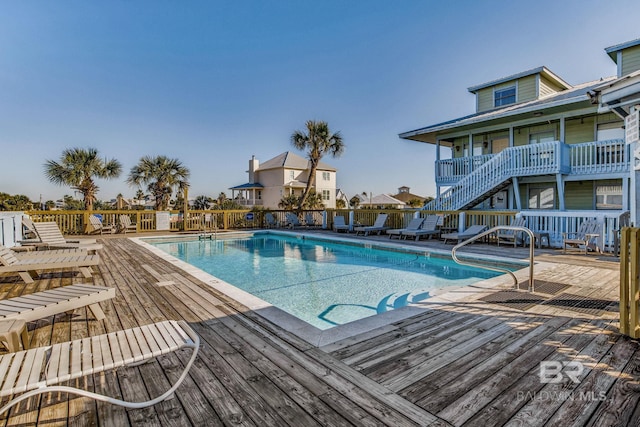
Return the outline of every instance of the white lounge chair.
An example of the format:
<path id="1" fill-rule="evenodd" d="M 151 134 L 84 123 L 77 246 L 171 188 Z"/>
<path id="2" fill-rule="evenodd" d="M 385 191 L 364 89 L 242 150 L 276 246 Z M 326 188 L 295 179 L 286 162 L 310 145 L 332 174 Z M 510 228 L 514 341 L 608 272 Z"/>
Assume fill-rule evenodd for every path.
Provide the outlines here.
<path id="1" fill-rule="evenodd" d="M 48 248 L 55 248 L 59 249 L 66 248 L 82 249 L 94 252 L 101 249 L 103 245 L 96 243 L 95 239 L 89 239 L 67 240 L 64 237 L 56 222 L 41 222 L 39 223 L 34 223 L 34 227 L 42 243 L 47 245 Z"/>
<path id="2" fill-rule="evenodd" d="M 433 236 L 440 234 L 440 230 L 438 228 L 438 224 L 441 218 L 437 215 L 428 215 L 424 220 L 420 228 L 415 230 L 409 230 L 402 232 L 401 238 L 414 237 L 417 242 L 422 236 L 426 236 L 430 238 Z"/>
<path id="3" fill-rule="evenodd" d="M 0 300 L 0 321 L 16 318 L 22 319 L 28 322 L 33 321 L 53 315 L 87 306 L 97 320 L 103 320 L 105 316 L 98 303 L 115 297 L 115 288 L 104 287 L 85 284 L 77 284 L 47 290 L 18 297 Z"/>
<path id="4" fill-rule="evenodd" d="M 575 247 L 577 248 L 584 247 L 585 255 L 587 254 L 589 249 L 596 251 L 600 251 L 595 242 L 595 241 L 600 235 L 600 227 L 595 220 L 587 220 L 581 224 L 577 232 L 568 232 L 562 233 L 563 237 L 563 252 L 566 253 L 567 247 Z"/>
<path id="5" fill-rule="evenodd" d="M 362 232 L 365 237 L 370 233 L 376 232 L 379 235 L 383 231 L 387 230 L 390 227 L 385 227 L 384 225 L 388 216 L 387 214 L 379 213 L 375 221 L 374 225 L 370 226 L 363 226 L 355 227 L 354 230 L 357 234 Z"/>
<path id="6" fill-rule="evenodd" d="M 441 236 L 444 240 L 445 245 L 448 240 L 456 240 L 458 243 L 464 240 L 466 240 L 479 234 L 487 230 L 487 225 L 472 225 L 468 229 L 461 233 L 450 233 L 442 234 Z"/>
<path id="7" fill-rule="evenodd" d="M 105 233 L 109 233 L 110 234 L 115 232 L 115 229 L 113 225 L 108 225 L 104 224 L 100 218 L 95 215 L 90 215 L 89 218 L 90 223 L 93 229 L 89 233 L 95 233 L 99 232 L 101 235 Z"/>
<path id="8" fill-rule="evenodd" d="M 424 220 L 424 218 L 419 217 L 417 218 L 413 218 L 409 223 L 406 228 L 398 229 L 391 229 L 386 231 L 386 232 L 391 240 L 396 235 L 400 240 L 402 234 L 407 231 L 417 230 L 421 227 Z"/>
<path id="9" fill-rule="evenodd" d="M 99 255 L 76 254 L 72 255 L 62 255 L 54 257 L 45 255 L 37 256 L 37 252 L 32 256 L 18 258 L 12 250 L 0 245 L 0 273 L 18 273 L 24 282 L 28 284 L 34 282 L 34 277 L 37 277 L 37 270 L 57 270 L 65 268 L 78 268 L 85 279 L 91 277 L 91 267 L 99 263 Z"/>
<path id="10" fill-rule="evenodd" d="M 130 408 L 142 408 L 154 405 L 171 397 L 184 380 L 197 355 L 200 341 L 198 336 L 185 321 L 165 321 L 140 327 L 18 352 L 0 356 L 0 372 L 2 383 L 0 390 L 0 397 L 6 397 L 21 393 L 0 409 L 0 413 L 4 413 L 19 402 L 41 393 L 54 392 L 66 392 Z M 193 351 L 182 373 L 171 387 L 159 396 L 145 402 L 130 402 L 69 386 L 57 386 L 56 384 L 69 381 L 89 375 L 130 365 L 138 365 L 156 357 L 187 348 Z"/>
<path id="11" fill-rule="evenodd" d="M 347 232 L 349 231 L 349 225 L 346 224 L 344 216 L 339 215 L 334 217 L 333 224 L 333 230 L 336 232 L 344 231 Z"/>
<path id="12" fill-rule="evenodd" d="M 130 216 L 125 214 L 123 214 L 119 216 L 119 222 L 118 231 L 124 233 L 125 235 L 128 231 L 137 232 L 137 224 L 133 223 L 132 222 Z"/>
<path id="13" fill-rule="evenodd" d="M 500 230 L 496 232 L 496 236 L 498 247 L 502 243 L 512 243 L 515 248 L 519 243 L 523 242 L 522 234 L 523 232 L 512 230 Z M 518 227 L 525 227 L 526 219 L 525 217 L 517 217 L 512 221 L 511 226 Z"/>

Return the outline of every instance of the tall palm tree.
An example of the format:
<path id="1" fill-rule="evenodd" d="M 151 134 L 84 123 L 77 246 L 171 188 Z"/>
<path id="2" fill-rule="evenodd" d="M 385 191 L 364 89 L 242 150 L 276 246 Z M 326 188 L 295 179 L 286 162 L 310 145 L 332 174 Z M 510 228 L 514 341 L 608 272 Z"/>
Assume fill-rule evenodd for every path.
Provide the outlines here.
<path id="1" fill-rule="evenodd" d="M 344 144 L 340 132 L 331 133 L 327 122 L 321 121 L 308 120 L 306 123 L 306 132 L 298 130 L 291 135 L 291 141 L 294 147 L 302 151 L 306 150 L 310 164 L 309 176 L 306 187 L 298 203 L 298 210 L 301 210 L 306 201 L 309 196 L 311 190 L 314 186 L 316 171 L 319 163 L 323 156 L 328 154 L 335 158 L 340 156 L 344 151 Z"/>
<path id="2" fill-rule="evenodd" d="M 165 156 L 146 156 L 141 158 L 138 164 L 132 168 L 127 179 L 127 183 L 132 186 L 136 186 L 147 185 L 147 189 L 155 199 L 155 210 L 166 210 L 170 200 L 171 195 L 175 189 L 181 192 L 190 185 L 188 179 L 190 175 L 190 171 L 179 160 L 169 158 Z"/>
<path id="3" fill-rule="evenodd" d="M 85 210 L 92 210 L 99 187 L 94 183 L 94 178 L 98 178 L 109 179 L 116 178 L 121 174 L 122 168 L 121 164 L 115 159 L 108 160 L 99 158 L 97 149 L 93 148 L 84 149 L 80 148 L 72 148 L 63 151 L 60 161 L 47 160 L 45 164 L 45 174 L 50 181 L 55 184 L 69 186 L 73 189 L 79 191 L 83 196 Z"/>

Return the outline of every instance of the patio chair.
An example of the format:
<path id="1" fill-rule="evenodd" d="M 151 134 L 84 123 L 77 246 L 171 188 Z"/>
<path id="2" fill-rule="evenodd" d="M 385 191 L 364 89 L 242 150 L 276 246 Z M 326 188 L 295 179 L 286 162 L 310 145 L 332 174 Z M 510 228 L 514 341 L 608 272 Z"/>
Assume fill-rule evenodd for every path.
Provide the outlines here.
<path id="1" fill-rule="evenodd" d="M 40 240 L 34 227 L 34 222 L 27 215 L 23 215 L 21 220 L 23 228 L 23 235 L 24 239 L 20 242 L 31 242 L 29 241 L 37 242 Z"/>
<path id="2" fill-rule="evenodd" d="M 386 231 L 386 232 L 391 240 L 395 235 L 400 239 L 403 232 L 416 230 L 421 227 L 424 220 L 424 218 L 419 217 L 417 218 L 413 218 L 409 223 L 406 228 L 398 229 L 391 229 Z"/>
<path id="3" fill-rule="evenodd" d="M 131 231 L 135 233 L 137 232 L 137 225 L 136 223 L 132 223 L 130 216 L 125 214 L 123 214 L 119 216 L 119 223 L 118 230 L 119 232 L 123 232 L 125 234 L 129 231 Z"/>
<path id="4" fill-rule="evenodd" d="M 46 244 L 47 248 L 59 249 L 68 248 L 84 249 L 88 251 L 94 251 L 102 249 L 102 245 L 95 242 L 95 239 L 89 239 L 67 240 L 64 237 L 56 222 L 42 222 L 40 223 L 34 223 L 34 227 L 42 243 Z"/>
<path id="5" fill-rule="evenodd" d="M 34 277 L 37 277 L 37 270 L 57 270 L 65 268 L 77 268 L 85 278 L 90 278 L 92 273 L 90 267 L 99 264 L 99 256 L 82 254 L 72 255 L 50 256 L 42 255 L 37 252 L 32 256 L 19 258 L 9 249 L 0 244 L 0 273 L 18 273 L 21 278 L 27 284 L 34 283 Z"/>
<path id="6" fill-rule="evenodd" d="M 461 233 L 455 232 L 457 233 L 450 233 L 442 234 L 441 236 L 444 240 L 445 245 L 448 240 L 456 240 L 458 243 L 462 241 L 466 240 L 479 234 L 487 230 L 487 225 L 473 225 L 463 232 Z"/>
<path id="7" fill-rule="evenodd" d="M 440 231 L 438 227 L 441 217 L 437 215 L 429 215 L 424 219 L 422 224 L 420 228 L 416 230 L 409 230 L 402 232 L 401 237 L 405 239 L 409 237 L 414 237 L 417 242 L 422 236 L 426 236 L 429 238 L 440 234 Z"/>
<path id="8" fill-rule="evenodd" d="M 502 243 L 513 243 L 513 246 L 515 247 L 520 243 L 524 242 L 521 231 L 509 230 L 498 230 L 496 233 L 497 244 L 498 246 Z M 518 227 L 525 227 L 526 221 L 526 217 L 517 217 L 511 222 L 511 226 Z"/>
<path id="9" fill-rule="evenodd" d="M 303 227 L 303 225 L 299 220 L 297 215 L 293 213 L 286 213 L 286 224 L 289 228 L 302 227 Z"/>
<path id="10" fill-rule="evenodd" d="M 0 390 L 0 397 L 6 397 L 25 392 L 19 396 L 15 397 L 0 409 L 0 413 L 4 413 L 16 404 L 33 396 L 49 392 L 63 392 L 82 396 L 132 409 L 148 407 L 170 398 L 186 377 L 197 355 L 200 343 L 199 337 L 185 321 L 164 321 L 148 325 L 87 338 L 32 349 L 0 356 L 0 364 L 3 368 L 2 388 Z M 192 350 L 191 356 L 180 376 L 169 389 L 157 397 L 143 402 L 130 402 L 69 386 L 60 386 L 55 384 L 69 381 L 113 369 L 141 364 L 159 356 L 187 348 Z"/>
<path id="11" fill-rule="evenodd" d="M 279 227 L 279 223 L 271 212 L 267 212 L 265 215 L 265 219 L 267 228 L 277 228 Z"/>
<path id="12" fill-rule="evenodd" d="M 306 213 L 305 216 L 305 224 L 309 227 L 314 227 L 320 225 L 318 224 L 317 224 L 314 217 L 312 213 Z"/>
<path id="13" fill-rule="evenodd" d="M 596 251 L 599 251 L 599 247 L 595 244 L 595 240 L 600 236 L 600 225 L 594 220 L 585 220 L 580 226 L 577 232 L 566 232 L 562 233 L 563 237 L 563 253 L 566 253 L 567 247 L 575 247 L 577 248 L 584 247 L 585 255 L 587 254 L 589 249 Z"/>
<path id="14" fill-rule="evenodd" d="M 116 231 L 113 225 L 105 225 L 102 220 L 102 219 L 95 215 L 90 215 L 89 218 L 90 223 L 93 229 L 89 233 L 95 233 L 99 232 L 101 235 L 105 233 L 113 234 Z"/>
<path id="15" fill-rule="evenodd" d="M 24 322 L 30 322 L 79 308 L 87 306 L 96 320 L 103 320 L 105 315 L 98 303 L 115 297 L 115 288 L 102 287 L 85 284 L 78 284 L 56 288 L 12 298 L 0 300 L 0 322 L 15 320 L 20 320 Z M 8 339 L 7 346 L 8 350 L 13 352 L 18 350 L 17 334 L 12 339 Z M 28 348 L 26 329 L 22 331 L 23 337 L 23 350 Z"/>
<path id="16" fill-rule="evenodd" d="M 333 230 L 336 232 L 344 231 L 347 232 L 349 231 L 349 225 L 346 224 L 344 216 L 339 215 L 334 217 L 333 224 Z"/>
<path id="17" fill-rule="evenodd" d="M 357 234 L 362 232 L 365 237 L 370 233 L 375 232 L 380 236 L 381 232 L 386 230 L 390 227 L 385 227 L 384 225 L 388 216 L 387 214 L 379 213 L 375 221 L 373 226 L 363 226 L 355 227 L 354 230 Z"/>

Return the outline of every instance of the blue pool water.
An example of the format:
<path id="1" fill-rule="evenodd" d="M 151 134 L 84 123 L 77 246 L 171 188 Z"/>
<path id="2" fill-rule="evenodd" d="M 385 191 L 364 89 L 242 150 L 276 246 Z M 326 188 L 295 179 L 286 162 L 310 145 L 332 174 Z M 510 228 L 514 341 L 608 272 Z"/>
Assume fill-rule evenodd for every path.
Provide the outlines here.
<path id="1" fill-rule="evenodd" d="M 449 259 L 414 253 L 405 253 L 312 239 L 268 234 L 258 234 L 247 238 L 159 243 L 153 243 L 156 247 L 229 283 L 321 329 L 326 329 L 399 307 L 428 298 L 431 291 L 448 286 L 463 286 L 500 274 L 490 271 L 461 266 Z"/>

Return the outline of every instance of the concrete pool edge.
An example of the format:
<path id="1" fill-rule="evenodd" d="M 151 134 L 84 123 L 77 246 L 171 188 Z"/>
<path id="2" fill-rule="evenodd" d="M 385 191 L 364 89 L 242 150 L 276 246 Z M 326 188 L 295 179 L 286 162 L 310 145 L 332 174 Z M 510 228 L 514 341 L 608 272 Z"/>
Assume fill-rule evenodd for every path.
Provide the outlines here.
<path id="1" fill-rule="evenodd" d="M 512 285 L 509 276 L 505 275 L 483 280 L 463 287 L 452 289 L 445 289 L 420 303 L 368 317 L 324 330 L 319 329 L 263 300 L 169 254 L 145 241 L 167 238 L 174 240 L 196 240 L 198 236 L 188 235 L 181 236 L 170 235 L 130 239 L 176 267 L 197 278 L 209 286 L 241 304 L 267 320 L 288 331 L 312 345 L 322 347 L 350 337 L 375 330 L 383 331 L 395 329 L 394 323 L 422 313 L 426 310 L 460 301 L 475 295 L 483 294 L 488 290 Z M 293 231 L 267 231 L 257 231 L 257 232 L 293 236 L 304 238 L 362 245 L 379 248 L 431 254 L 439 256 L 450 257 L 450 253 L 440 250 L 434 250 L 395 244 L 389 245 L 379 242 L 373 242 L 362 239 L 356 241 L 352 239 L 346 240 L 330 236 L 311 235 Z M 505 260 L 497 257 L 473 255 L 473 258 L 492 262 L 522 264 L 522 260 L 516 259 Z M 514 272 L 519 281 L 528 279 L 528 264 L 527 267 Z M 225 237 L 236 237 L 255 234 L 255 232 L 227 232 Z M 535 271 L 541 271 L 554 264 L 543 262 L 536 262 Z"/>

